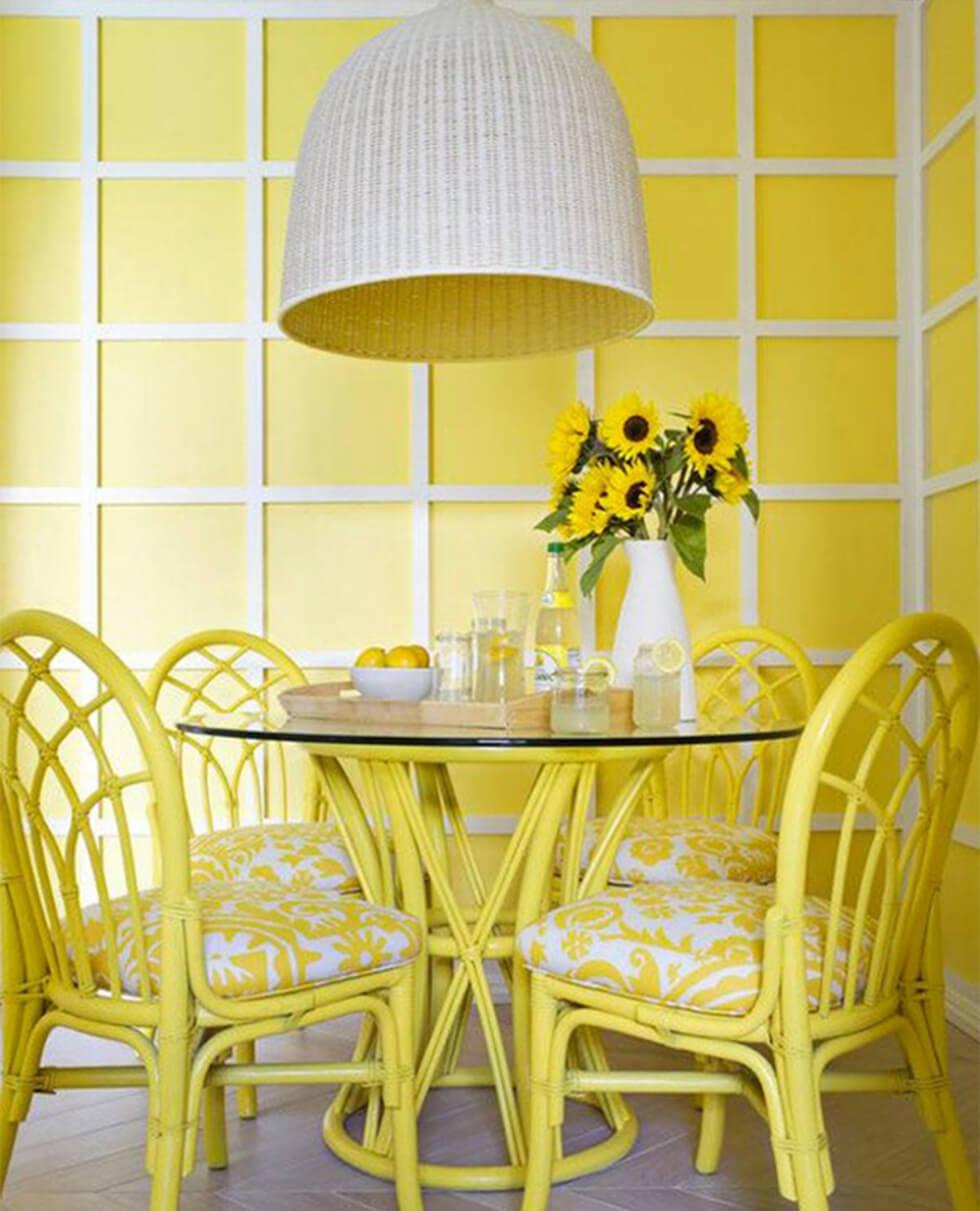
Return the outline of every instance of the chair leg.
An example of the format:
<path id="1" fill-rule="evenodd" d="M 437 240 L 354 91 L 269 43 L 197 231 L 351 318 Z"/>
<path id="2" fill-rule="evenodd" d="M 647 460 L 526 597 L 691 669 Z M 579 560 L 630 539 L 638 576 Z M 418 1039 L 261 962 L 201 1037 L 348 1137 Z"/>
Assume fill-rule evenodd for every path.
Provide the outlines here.
<path id="1" fill-rule="evenodd" d="M 415 1072 L 412 1058 L 415 1044 L 414 1014 L 415 1004 L 413 969 L 408 966 L 389 994 L 389 1003 L 394 1023 L 395 1045 L 393 1051 L 386 1047 L 383 1061 L 389 1072 L 394 1065 L 397 1084 L 397 1104 L 391 1108 L 397 1211 L 424 1211 L 419 1176 L 415 1095 Z"/>
<path id="2" fill-rule="evenodd" d="M 204 1144 L 205 1161 L 210 1170 L 221 1170 L 228 1167 L 228 1155 L 226 1125 L 226 1090 L 222 1087 L 206 1087 L 203 1094 Z"/>
<path id="3" fill-rule="evenodd" d="M 550 1087 L 553 1034 L 557 1013 L 556 1002 L 546 990 L 540 977 L 532 975 L 530 1002 L 530 1119 L 528 1143 L 528 1155 L 522 1211 L 547 1211 L 550 1193 L 556 1132 L 554 1128 L 552 1110 L 553 1097 Z"/>
<path id="4" fill-rule="evenodd" d="M 708 1093 L 701 1098 L 701 1117 L 695 1159 L 695 1169 L 702 1174 L 715 1174 L 719 1167 L 724 1139 L 726 1107 L 726 1094 Z"/>
<path id="5" fill-rule="evenodd" d="M 241 1120 L 254 1120 L 257 1116 L 257 1086 L 239 1086 L 236 1090 L 236 1102 L 238 1115 Z M 234 1051 L 234 1059 L 236 1063 L 251 1064 L 256 1063 L 256 1046 L 254 1040 L 236 1044 Z"/>
<path id="6" fill-rule="evenodd" d="M 190 1038 L 180 1034 L 168 1036 L 162 1030 L 158 1039 L 159 1090 L 159 1119 L 156 1129 L 158 1137 L 155 1148 L 149 1211 L 179 1211 L 180 1193 L 186 1132 L 195 1129 L 187 1123 L 188 1107 L 188 1079 Z"/>
<path id="7" fill-rule="evenodd" d="M 11 1118 L 11 1114 L 13 1099 L 13 1093 L 5 1086 L 0 1094 L 0 1193 L 2 1195 L 20 1123 Z"/>
<path id="8" fill-rule="evenodd" d="M 943 1042 L 943 1053 L 922 1036 L 923 1032 L 914 1021 L 910 1021 L 910 1031 L 899 1035 L 913 1077 L 917 1083 L 917 1101 L 923 1121 L 932 1134 L 945 1177 L 954 1211 L 976 1211 L 980 1204 L 975 1178 L 948 1080 L 948 1062 Z"/>
<path id="9" fill-rule="evenodd" d="M 779 1068 L 784 1086 L 783 1097 L 786 1110 L 789 1136 L 788 1141 L 774 1141 L 775 1148 L 784 1147 L 789 1151 L 799 1207 L 803 1211 L 826 1211 L 829 1207 L 822 1156 L 824 1145 L 821 1138 L 817 1099 L 819 1095 L 814 1077 L 813 1060 L 810 1049 L 790 1044 L 784 1062 Z"/>

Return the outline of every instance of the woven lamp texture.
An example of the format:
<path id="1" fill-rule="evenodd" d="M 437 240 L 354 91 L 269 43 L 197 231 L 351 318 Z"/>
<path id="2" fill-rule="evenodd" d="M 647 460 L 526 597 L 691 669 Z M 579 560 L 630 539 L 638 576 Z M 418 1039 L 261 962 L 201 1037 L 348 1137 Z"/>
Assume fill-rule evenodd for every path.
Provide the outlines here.
<path id="1" fill-rule="evenodd" d="M 287 234 L 279 324 L 286 335 L 306 345 L 351 355 L 408 361 L 486 359 L 579 348 L 631 334 L 653 316 L 646 233 L 635 153 L 622 105 L 604 71 L 582 47 L 558 31 L 486 0 L 447 0 L 436 8 L 398 24 L 362 46 L 329 78 L 309 119 L 296 169 Z"/>

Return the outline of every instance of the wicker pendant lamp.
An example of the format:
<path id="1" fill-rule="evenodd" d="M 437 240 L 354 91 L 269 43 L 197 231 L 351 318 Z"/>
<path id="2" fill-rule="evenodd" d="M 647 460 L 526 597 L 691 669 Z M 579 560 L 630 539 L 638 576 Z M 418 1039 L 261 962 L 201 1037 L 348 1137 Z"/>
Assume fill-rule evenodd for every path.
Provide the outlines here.
<path id="1" fill-rule="evenodd" d="M 579 44 L 541 23 L 484 0 L 445 0 L 438 7 L 394 26 L 361 47 L 331 76 L 310 116 L 297 164 L 286 243 L 279 324 L 288 337 L 317 348 L 363 357 L 409 361 L 484 359 L 580 348 L 632 333 L 650 321 L 652 310 L 646 234 L 634 148 L 622 106 L 605 72 Z"/>

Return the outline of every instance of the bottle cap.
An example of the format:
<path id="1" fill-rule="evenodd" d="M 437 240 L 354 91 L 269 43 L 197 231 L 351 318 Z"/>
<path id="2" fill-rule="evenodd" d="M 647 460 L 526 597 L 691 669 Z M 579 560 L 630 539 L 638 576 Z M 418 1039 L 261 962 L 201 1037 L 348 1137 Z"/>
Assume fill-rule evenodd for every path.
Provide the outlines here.
<path id="1" fill-rule="evenodd" d="M 547 554 L 555 553 L 559 554 L 563 552 L 565 548 L 565 544 L 561 542 L 554 541 L 547 543 Z"/>

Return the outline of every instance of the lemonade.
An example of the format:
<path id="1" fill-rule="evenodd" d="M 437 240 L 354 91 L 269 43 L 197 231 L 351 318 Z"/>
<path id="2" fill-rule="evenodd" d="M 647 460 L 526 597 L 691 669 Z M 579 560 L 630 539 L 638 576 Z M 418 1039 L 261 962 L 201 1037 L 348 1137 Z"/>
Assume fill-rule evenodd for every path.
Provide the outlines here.
<path id="1" fill-rule="evenodd" d="M 513 631 L 501 630 L 481 631 L 476 634 L 476 671 L 474 697 L 477 702 L 498 702 L 520 697 L 524 692 L 523 643 L 523 631 Z"/>
<path id="2" fill-rule="evenodd" d="M 642 728 L 674 727 L 679 721 L 681 712 L 681 672 L 686 661 L 686 655 L 679 641 L 672 639 L 662 639 L 655 643 L 642 646 L 637 653 L 634 669 L 633 694 L 633 715 L 635 726 Z"/>

